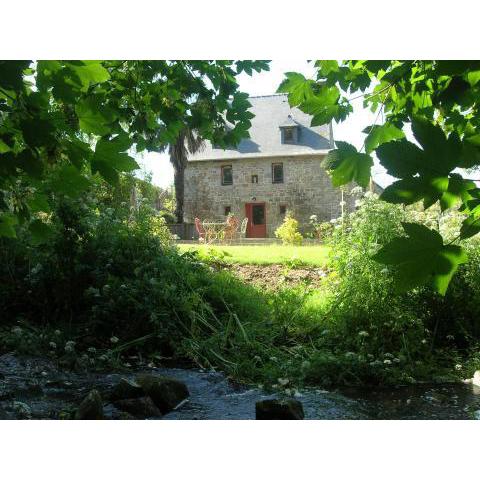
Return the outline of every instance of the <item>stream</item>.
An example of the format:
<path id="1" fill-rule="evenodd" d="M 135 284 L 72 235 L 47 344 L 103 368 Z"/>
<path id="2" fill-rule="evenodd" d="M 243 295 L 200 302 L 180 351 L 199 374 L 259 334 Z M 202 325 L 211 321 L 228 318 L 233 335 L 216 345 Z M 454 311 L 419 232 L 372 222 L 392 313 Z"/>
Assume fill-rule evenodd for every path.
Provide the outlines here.
<path id="1" fill-rule="evenodd" d="M 168 376 L 184 382 L 190 391 L 190 399 L 174 410 L 161 418 L 166 420 L 201 419 L 255 419 L 255 402 L 263 399 L 279 398 L 282 394 L 269 394 L 259 389 L 236 385 L 227 380 L 221 373 L 179 368 L 153 368 L 124 373 L 82 373 L 60 370 L 50 359 L 30 357 L 20 357 L 10 354 L 0 355 L 0 419 L 16 419 L 20 418 L 47 419 L 62 418 L 62 412 L 73 411 L 92 388 L 96 388 L 105 399 L 113 386 L 122 378 L 133 378 L 139 371 Z M 310 388 L 302 390 L 296 398 L 302 402 L 306 419 L 465 419 L 479 418 L 480 413 L 480 388 L 469 384 L 418 384 L 404 387 L 372 388 L 367 389 L 353 388 L 332 391 Z M 107 404 L 104 408 L 106 418 L 119 418 L 119 413 L 112 404 Z"/>

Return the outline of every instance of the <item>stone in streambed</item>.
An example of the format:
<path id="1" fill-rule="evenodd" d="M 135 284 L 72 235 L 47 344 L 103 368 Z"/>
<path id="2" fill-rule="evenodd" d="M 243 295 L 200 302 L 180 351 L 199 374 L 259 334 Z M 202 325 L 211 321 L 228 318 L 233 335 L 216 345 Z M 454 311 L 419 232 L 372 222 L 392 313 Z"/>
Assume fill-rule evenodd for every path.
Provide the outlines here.
<path id="1" fill-rule="evenodd" d="M 118 400 L 114 402 L 114 406 L 118 409 L 122 411 L 132 415 L 137 418 L 142 418 L 161 417 L 162 413 L 150 397 L 141 397 L 137 398 L 132 398 L 128 399 Z"/>
<path id="2" fill-rule="evenodd" d="M 268 400 L 263 400 L 256 403 L 256 420 L 300 420 L 304 419 L 304 412 L 302 403 L 297 400 L 293 399 L 280 400 L 276 399 L 272 399 Z"/>
<path id="3" fill-rule="evenodd" d="M 113 388 L 111 392 L 110 398 L 114 401 L 119 400 L 129 399 L 133 399 L 145 396 L 145 392 L 142 388 L 136 381 L 124 378 L 122 378 Z"/>
<path id="4" fill-rule="evenodd" d="M 104 418 L 103 408 L 103 404 L 102 399 L 98 391 L 94 389 L 88 394 L 80 404 L 75 414 L 75 420 L 99 420 Z"/>
<path id="5" fill-rule="evenodd" d="M 165 414 L 174 409 L 190 395 L 187 387 L 183 382 L 166 377 L 148 374 L 144 374 L 136 377 L 136 381 L 142 388 L 145 393 L 153 400 L 154 404 L 158 407 L 162 414 Z"/>

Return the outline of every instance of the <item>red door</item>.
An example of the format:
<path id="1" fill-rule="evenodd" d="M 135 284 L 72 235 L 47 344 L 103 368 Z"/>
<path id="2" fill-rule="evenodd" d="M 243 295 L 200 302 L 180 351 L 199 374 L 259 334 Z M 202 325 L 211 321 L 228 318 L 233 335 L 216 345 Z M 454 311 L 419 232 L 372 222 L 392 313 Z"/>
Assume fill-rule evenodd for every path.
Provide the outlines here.
<path id="1" fill-rule="evenodd" d="M 266 220 L 265 203 L 248 203 L 245 205 L 246 211 L 246 216 L 248 220 L 246 235 L 249 238 L 266 238 Z"/>

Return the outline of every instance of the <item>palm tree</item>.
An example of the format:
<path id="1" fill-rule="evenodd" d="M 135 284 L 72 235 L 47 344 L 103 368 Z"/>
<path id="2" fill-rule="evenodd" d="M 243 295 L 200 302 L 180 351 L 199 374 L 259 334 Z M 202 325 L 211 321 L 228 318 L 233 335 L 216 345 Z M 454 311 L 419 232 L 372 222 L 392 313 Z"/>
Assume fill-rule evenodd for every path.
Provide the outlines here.
<path id="1" fill-rule="evenodd" d="M 205 142 L 191 130 L 188 127 L 182 130 L 177 138 L 176 142 L 169 145 L 169 157 L 174 169 L 174 183 L 176 203 L 175 214 L 177 223 L 183 223 L 184 207 L 184 174 L 188 159 L 188 154 L 194 154 L 203 148 Z"/>

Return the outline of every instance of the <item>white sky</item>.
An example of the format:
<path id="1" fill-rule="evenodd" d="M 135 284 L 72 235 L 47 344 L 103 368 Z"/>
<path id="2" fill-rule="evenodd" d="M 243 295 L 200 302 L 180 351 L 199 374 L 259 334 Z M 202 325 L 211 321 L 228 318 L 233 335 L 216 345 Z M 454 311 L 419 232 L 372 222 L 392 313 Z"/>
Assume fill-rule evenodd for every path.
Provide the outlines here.
<path id="1" fill-rule="evenodd" d="M 314 72 L 313 64 L 306 61 L 307 60 L 273 60 L 270 65 L 270 71 L 252 75 L 251 77 L 244 73 L 238 77 L 241 90 L 253 96 L 258 95 L 267 95 L 275 93 L 284 76 L 285 72 L 292 71 L 301 72 L 308 78 L 313 78 Z M 333 129 L 334 139 L 346 141 L 354 145 L 358 150 L 362 147 L 365 135 L 361 132 L 365 127 L 374 123 L 376 115 L 363 107 L 361 98 L 353 101 L 354 112 L 343 122 L 339 124 L 334 124 Z M 152 172 L 154 183 L 162 187 L 167 187 L 173 183 L 173 171 L 167 154 L 148 153 L 136 158 L 145 170 Z M 392 182 L 390 178 L 376 160 L 373 172 L 374 178 L 380 185 L 385 186 Z"/>

